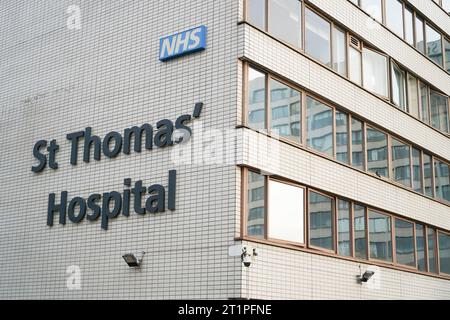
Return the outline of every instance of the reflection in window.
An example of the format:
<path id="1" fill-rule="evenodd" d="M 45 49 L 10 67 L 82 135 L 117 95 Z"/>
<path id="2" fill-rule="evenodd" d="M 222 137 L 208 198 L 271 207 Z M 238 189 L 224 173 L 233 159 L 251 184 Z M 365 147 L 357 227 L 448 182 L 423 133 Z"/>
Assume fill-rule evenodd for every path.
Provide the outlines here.
<path id="1" fill-rule="evenodd" d="M 405 7 L 404 15 L 405 21 L 405 39 L 410 45 L 414 46 L 414 23 L 413 12 L 409 8 Z"/>
<path id="2" fill-rule="evenodd" d="M 359 85 L 363 84 L 362 83 L 361 66 L 361 52 L 354 48 L 350 46 L 349 49 L 349 79 Z"/>
<path id="3" fill-rule="evenodd" d="M 392 61 L 392 69 L 391 73 L 392 79 L 392 102 L 402 110 L 406 111 L 406 72 L 401 69 Z"/>
<path id="4" fill-rule="evenodd" d="M 423 19 L 422 19 L 416 15 L 415 25 L 416 27 L 416 35 L 415 33 L 416 39 L 416 43 L 415 47 L 422 53 L 425 54 L 424 33 L 424 23 Z"/>
<path id="5" fill-rule="evenodd" d="M 411 179 L 410 146 L 399 141 L 395 139 L 392 139 L 392 165 L 393 177 L 394 181 L 401 183 L 405 186 L 410 187 L 411 185 Z"/>
<path id="6" fill-rule="evenodd" d="M 305 10 L 305 24 L 306 30 L 305 49 L 306 53 L 331 68 L 331 47 L 330 49 L 331 28 L 330 23 L 311 10 L 307 8 Z"/>
<path id="7" fill-rule="evenodd" d="M 424 175 L 424 179 L 425 195 L 432 197 L 433 196 L 432 179 L 433 175 L 432 168 L 432 159 L 430 155 L 424 153 L 423 156 Z"/>
<path id="8" fill-rule="evenodd" d="M 338 244 L 338 254 L 344 256 L 352 256 L 351 250 L 350 219 L 350 202 L 339 199 L 338 202 Z"/>
<path id="9" fill-rule="evenodd" d="M 362 72 L 363 76 L 363 86 L 370 91 L 384 97 L 388 97 L 388 81 L 387 77 L 388 73 L 388 62 L 387 57 L 372 50 L 364 48 L 362 54 L 363 64 L 363 68 Z"/>
<path id="10" fill-rule="evenodd" d="M 248 171 L 248 196 L 247 209 L 248 207 L 247 216 L 247 235 L 255 237 L 264 238 L 265 233 L 264 230 L 264 211 L 265 209 L 264 192 L 265 179 L 264 176 L 250 171 Z"/>
<path id="11" fill-rule="evenodd" d="M 414 191 L 422 193 L 422 184 L 421 155 L 421 151 L 415 148 L 412 148 L 412 160 L 413 180 L 413 187 Z"/>
<path id="12" fill-rule="evenodd" d="M 366 247 L 367 243 L 366 236 L 366 207 L 354 204 L 354 225 L 353 223 L 354 231 L 354 237 L 355 257 L 362 259 L 367 259 L 367 251 Z"/>
<path id="13" fill-rule="evenodd" d="M 333 220 L 332 199 L 330 198 L 314 192 L 309 192 L 309 210 L 310 232 L 310 245 L 330 250 L 334 249 L 333 236 Z"/>
<path id="14" fill-rule="evenodd" d="M 419 118 L 419 91 L 417 79 L 409 74 L 408 75 L 408 101 L 409 113 L 414 116 L 414 117 Z"/>
<path id="15" fill-rule="evenodd" d="M 266 79 L 266 75 L 250 67 L 249 66 L 248 79 L 248 123 L 251 128 L 256 129 L 264 129 L 266 120 L 265 119 L 265 107 Z"/>
<path id="16" fill-rule="evenodd" d="M 333 39 L 332 43 L 333 47 L 333 69 L 341 75 L 345 77 L 346 75 L 346 46 L 347 46 L 345 33 L 341 30 L 333 26 Z"/>
<path id="17" fill-rule="evenodd" d="M 298 0 L 269 0 L 268 5 L 268 32 L 274 36 L 283 40 L 297 47 L 301 47 L 301 2 Z"/>
<path id="18" fill-rule="evenodd" d="M 336 160 L 345 163 L 349 163 L 348 150 L 348 115 L 345 113 L 336 110 L 336 116 L 335 114 L 336 122 Z"/>
<path id="19" fill-rule="evenodd" d="M 391 219 L 389 216 L 385 215 L 369 210 L 369 236 L 370 258 L 373 259 L 388 261 L 392 261 L 392 248 L 391 225 Z"/>
<path id="20" fill-rule="evenodd" d="M 450 275 L 450 235 L 440 232 L 439 233 L 439 248 L 440 272 L 445 274 Z"/>
<path id="21" fill-rule="evenodd" d="M 415 257 L 414 232 L 414 225 L 413 223 L 398 219 L 395 219 L 395 231 L 396 241 L 395 239 L 396 247 L 396 255 L 397 263 L 408 266 L 415 267 L 416 266 Z"/>
<path id="22" fill-rule="evenodd" d="M 430 101 L 431 121 L 431 125 L 435 128 L 441 131 L 445 132 L 449 132 L 449 123 L 448 125 L 449 118 L 448 97 L 444 96 L 430 89 Z"/>
<path id="23" fill-rule="evenodd" d="M 430 124 L 429 110 L 428 95 L 428 86 L 422 83 L 421 82 L 419 87 L 420 89 L 421 114 L 421 120 L 426 123 Z"/>
<path id="24" fill-rule="evenodd" d="M 360 0 L 360 4 L 362 9 L 367 13 L 377 20 L 381 23 L 382 21 L 382 0 Z"/>
<path id="25" fill-rule="evenodd" d="M 270 104 L 271 112 L 271 121 L 270 121 L 272 132 L 284 137 L 294 140 L 300 143 L 301 141 L 300 130 L 291 130 L 293 123 L 301 124 L 301 102 L 301 93 L 289 87 L 278 81 L 272 79 L 270 80 L 271 100 Z"/>
<path id="26" fill-rule="evenodd" d="M 417 266 L 419 271 L 426 271 L 427 269 L 426 265 L 425 250 L 425 231 L 424 226 L 420 224 L 416 224 L 416 240 L 417 260 Z"/>
<path id="27" fill-rule="evenodd" d="M 247 0 L 247 19 L 250 23 L 263 30 L 265 30 L 266 25 L 265 24 L 265 0 Z"/>
<path id="28" fill-rule="evenodd" d="M 445 65 L 447 72 L 449 72 L 450 74 L 450 40 L 446 39 L 444 39 L 445 58 Z"/>
<path id="29" fill-rule="evenodd" d="M 386 24 L 391 30 L 402 38 L 403 38 L 403 6 L 401 2 L 397 0 L 385 0 L 386 18 Z"/>
<path id="30" fill-rule="evenodd" d="M 426 26 L 427 56 L 433 61 L 438 64 L 442 66 L 443 64 L 442 49 L 441 34 L 439 33 L 433 28 L 430 25 L 426 24 Z"/>
<path id="31" fill-rule="evenodd" d="M 437 267 L 436 246 L 436 234 L 435 230 L 431 228 L 427 228 L 427 232 L 428 252 L 428 271 L 433 273 L 437 273 Z"/>
<path id="32" fill-rule="evenodd" d="M 268 238 L 282 240 L 299 243 L 304 243 L 304 193 L 303 189 L 292 185 L 270 180 L 268 195 L 269 193 L 268 228 Z"/>
<path id="33" fill-rule="evenodd" d="M 379 176 L 388 177 L 388 158 L 387 139 L 387 135 L 377 130 L 367 126 L 367 161 L 368 171 L 374 173 Z"/>
<path id="34" fill-rule="evenodd" d="M 435 194 L 436 198 L 443 200 L 450 201 L 450 184 L 449 165 L 439 160 L 435 160 L 434 162 L 435 180 L 434 178 L 435 186 Z"/>
<path id="35" fill-rule="evenodd" d="M 352 166 L 362 170 L 364 170 L 364 166 L 363 139 L 363 126 L 362 122 L 352 117 L 351 125 L 352 137 Z"/>
<path id="36" fill-rule="evenodd" d="M 325 153 L 331 157 L 333 156 L 333 109 L 322 103 L 308 96 L 307 99 L 307 142 L 308 146 L 320 152 Z"/>

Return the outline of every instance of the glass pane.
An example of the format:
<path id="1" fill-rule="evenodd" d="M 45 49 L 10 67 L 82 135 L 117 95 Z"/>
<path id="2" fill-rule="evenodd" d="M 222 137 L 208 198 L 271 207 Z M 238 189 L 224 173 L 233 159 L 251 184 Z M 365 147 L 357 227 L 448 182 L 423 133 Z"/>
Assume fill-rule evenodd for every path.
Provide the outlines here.
<path id="1" fill-rule="evenodd" d="M 413 187 L 414 191 L 422 193 L 422 174 L 420 158 L 421 156 L 421 151 L 417 149 L 413 148 L 412 151 L 412 156 L 413 176 Z"/>
<path id="2" fill-rule="evenodd" d="M 429 112 L 428 93 L 428 86 L 422 83 L 420 83 L 420 92 L 421 112 L 421 120 L 426 123 L 430 125 Z"/>
<path id="3" fill-rule="evenodd" d="M 314 12 L 306 8 L 305 11 L 306 39 L 305 49 L 306 53 L 310 55 L 314 58 L 326 65 L 331 67 L 331 56 L 330 39 L 331 27 L 329 22 L 318 15 Z"/>
<path id="4" fill-rule="evenodd" d="M 287 184 L 274 181 L 269 181 L 269 189 L 268 232 L 269 238 L 282 240 L 300 243 L 304 243 L 304 189 Z"/>
<path id="5" fill-rule="evenodd" d="M 428 228 L 427 227 L 428 253 L 428 268 L 429 272 L 436 273 L 437 273 L 436 260 L 437 260 L 436 253 L 436 248 L 435 241 L 436 233 L 434 229 Z"/>
<path id="6" fill-rule="evenodd" d="M 382 21 L 382 6 L 381 1 L 383 0 L 360 0 L 360 4 L 362 9 L 370 15 L 381 23 Z"/>
<path id="7" fill-rule="evenodd" d="M 408 187 L 412 186 L 411 185 L 411 174 L 410 151 L 410 146 L 399 141 L 395 139 L 392 139 L 392 169 L 393 173 L 392 177 L 395 181 L 400 183 Z"/>
<path id="8" fill-rule="evenodd" d="M 330 198 L 314 192 L 309 192 L 309 204 L 310 238 L 310 243 L 312 246 L 319 247 L 330 250 L 333 250 L 334 246 L 333 239 L 333 222 L 332 199 Z"/>
<path id="9" fill-rule="evenodd" d="M 258 71 L 252 68 L 249 68 L 248 81 L 248 124 L 251 128 L 258 129 L 264 129 L 266 120 L 265 113 L 266 78 L 265 74 Z"/>
<path id="10" fill-rule="evenodd" d="M 270 84 L 271 99 L 270 103 L 271 113 L 271 119 L 270 123 L 272 132 L 279 135 L 293 140 L 299 143 L 301 142 L 301 131 L 299 126 L 301 123 L 301 93 L 278 81 L 271 79 Z M 298 127 L 296 130 L 292 130 L 292 124 L 296 123 Z"/>
<path id="11" fill-rule="evenodd" d="M 270 34 L 287 42 L 297 47 L 301 47 L 301 2 L 298 0 L 269 0 L 268 3 L 268 29 Z"/>
<path id="12" fill-rule="evenodd" d="M 449 132 L 448 121 L 449 121 L 448 108 L 448 97 L 445 96 L 431 90 L 430 91 L 430 99 L 431 121 L 431 125 L 435 128 L 441 131 L 445 132 Z"/>
<path id="13" fill-rule="evenodd" d="M 427 56 L 433 61 L 440 65 L 443 65 L 442 51 L 441 34 L 439 33 L 433 28 L 427 24 L 426 25 L 426 30 L 427 52 Z"/>
<path id="14" fill-rule="evenodd" d="M 431 156 L 426 154 L 423 154 L 424 172 L 424 179 L 425 193 L 426 195 L 431 197 L 433 196 L 432 181 L 432 176 L 433 174 L 432 169 Z"/>
<path id="15" fill-rule="evenodd" d="M 366 238 L 366 223 L 365 208 L 366 207 L 354 204 L 354 227 L 355 249 L 355 257 L 362 259 L 367 259 Z"/>
<path id="16" fill-rule="evenodd" d="M 440 273 L 444 273 L 448 275 L 450 275 L 450 235 L 439 232 L 439 251 L 440 269 Z"/>
<path id="17" fill-rule="evenodd" d="M 424 24 L 423 19 L 422 19 L 417 16 L 416 17 L 415 23 L 416 29 L 416 44 L 415 46 L 421 53 L 425 54 L 424 35 Z"/>
<path id="18" fill-rule="evenodd" d="M 386 24 L 391 30 L 402 38 L 403 38 L 403 6 L 401 2 L 397 0 L 385 0 L 386 12 Z"/>
<path id="19" fill-rule="evenodd" d="M 264 30 L 265 30 L 265 0 L 247 0 L 247 18 L 250 23 Z"/>
<path id="20" fill-rule="evenodd" d="M 369 210 L 369 236 L 370 258 L 373 259 L 388 261 L 392 261 L 392 249 L 391 226 L 391 217 L 375 212 Z"/>
<path id="21" fill-rule="evenodd" d="M 349 68 L 350 68 L 349 72 L 349 76 L 350 80 L 361 86 L 362 81 L 361 78 L 361 53 L 353 47 L 349 47 L 349 60 L 350 58 L 349 64 Z"/>
<path id="22" fill-rule="evenodd" d="M 341 75 L 345 77 L 346 75 L 346 36 L 344 32 L 334 26 L 333 31 L 333 69 Z"/>
<path id="23" fill-rule="evenodd" d="M 310 97 L 307 97 L 307 142 L 308 146 L 320 152 L 325 153 L 331 157 L 333 156 L 333 109 Z"/>
<path id="24" fill-rule="evenodd" d="M 442 0 L 442 6 L 446 12 L 450 14 L 450 0 Z"/>
<path id="25" fill-rule="evenodd" d="M 386 57 L 372 50 L 364 48 L 362 53 L 363 61 L 363 85 L 366 89 L 384 97 L 388 97 L 388 79 L 387 81 L 388 67 L 387 69 L 388 61 Z"/>
<path id="26" fill-rule="evenodd" d="M 408 8 L 405 8 L 405 39 L 410 45 L 414 45 L 414 26 L 413 22 L 414 20 L 412 11 Z"/>
<path id="27" fill-rule="evenodd" d="M 419 118 L 419 96 L 417 79 L 414 77 L 408 74 L 408 103 L 409 113 L 413 115 L 414 117 Z"/>
<path id="28" fill-rule="evenodd" d="M 379 176 L 388 177 L 388 158 L 387 139 L 387 135 L 373 128 L 367 127 L 367 159 L 368 171 L 374 173 Z"/>
<path id="29" fill-rule="evenodd" d="M 352 166 L 362 170 L 364 170 L 364 162 L 363 141 L 363 126 L 362 122 L 352 117 Z"/>
<path id="30" fill-rule="evenodd" d="M 447 72 L 449 72 L 450 74 L 450 40 L 446 39 L 444 40 L 445 54 L 445 64 Z"/>
<path id="31" fill-rule="evenodd" d="M 435 180 L 435 194 L 436 198 L 443 200 L 450 201 L 450 184 L 449 165 L 439 160 L 434 160 Z"/>
<path id="32" fill-rule="evenodd" d="M 264 189 L 265 181 L 264 176 L 250 171 L 248 173 L 248 201 L 247 205 L 248 209 L 247 216 L 247 235 L 256 237 L 260 238 L 264 238 L 265 234 L 264 219 L 264 210 L 265 206 L 264 195 Z"/>
<path id="33" fill-rule="evenodd" d="M 338 254 L 344 256 L 351 256 L 351 248 L 350 243 L 351 239 L 350 230 L 350 203 L 346 201 L 338 199 Z"/>
<path id="34" fill-rule="evenodd" d="M 416 224 L 416 236 L 417 258 L 417 262 L 418 270 L 421 271 L 426 271 L 425 249 L 425 239 L 424 226 L 419 224 Z"/>
<path id="35" fill-rule="evenodd" d="M 402 110 L 406 110 L 406 73 L 402 70 L 394 63 L 392 63 L 392 90 L 393 88 L 392 96 L 392 102 Z"/>
<path id="36" fill-rule="evenodd" d="M 348 140 L 349 136 L 348 131 L 348 114 L 338 111 L 337 110 L 335 115 L 336 119 L 336 159 L 340 162 L 347 163 L 349 162 L 348 151 Z"/>
<path id="37" fill-rule="evenodd" d="M 415 259 L 414 232 L 414 224 L 400 219 L 395 219 L 396 255 L 397 263 L 404 265 L 415 267 L 416 265 Z"/>

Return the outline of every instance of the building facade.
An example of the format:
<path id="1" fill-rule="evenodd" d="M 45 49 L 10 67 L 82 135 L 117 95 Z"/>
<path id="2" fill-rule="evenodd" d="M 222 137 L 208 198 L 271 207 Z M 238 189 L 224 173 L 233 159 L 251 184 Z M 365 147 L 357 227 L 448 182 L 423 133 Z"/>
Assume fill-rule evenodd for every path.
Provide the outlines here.
<path id="1" fill-rule="evenodd" d="M 0 251 L 5 258 L 0 265 L 0 298 L 9 299 L 450 299 L 450 21 L 448 1 L 419 0 L 250 0 L 134 1 L 51 0 L 47 1 L 3 1 L 0 7 L 0 133 L 3 150 L 0 156 L 0 177 L 4 185 L 0 198 Z M 140 268 L 129 267 L 122 257 L 125 253 L 144 254 Z M 205 30 L 203 51 L 189 50 L 202 43 L 193 33 L 200 25 Z M 240 261 L 243 248 L 251 255 L 249 268 Z M 369 270 L 372 277 L 366 282 L 360 280 Z M 180 50 L 185 56 L 165 58 Z M 171 34 L 174 42 L 163 42 Z"/>

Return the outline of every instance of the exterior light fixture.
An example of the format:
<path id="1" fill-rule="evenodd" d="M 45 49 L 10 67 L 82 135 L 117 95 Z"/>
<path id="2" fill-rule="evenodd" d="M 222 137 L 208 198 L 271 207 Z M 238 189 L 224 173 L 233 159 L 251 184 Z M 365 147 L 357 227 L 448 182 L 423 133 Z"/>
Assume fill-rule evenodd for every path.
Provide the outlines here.
<path id="1" fill-rule="evenodd" d="M 140 254 L 130 253 L 125 254 L 122 256 L 125 261 L 128 265 L 130 267 L 140 267 L 144 256 L 145 252 L 141 252 Z"/>
<path id="2" fill-rule="evenodd" d="M 374 271 L 368 270 L 364 272 L 365 273 L 359 276 L 359 280 L 361 283 L 365 283 L 369 281 L 375 273 Z"/>

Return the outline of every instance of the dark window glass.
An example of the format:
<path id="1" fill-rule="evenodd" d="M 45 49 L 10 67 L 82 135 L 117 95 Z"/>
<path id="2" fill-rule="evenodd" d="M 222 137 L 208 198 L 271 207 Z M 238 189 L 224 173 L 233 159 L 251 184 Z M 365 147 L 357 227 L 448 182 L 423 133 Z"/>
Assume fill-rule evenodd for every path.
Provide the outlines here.
<path id="1" fill-rule="evenodd" d="M 450 40 L 448 40 L 447 37 L 444 41 L 445 55 L 445 65 L 447 72 L 449 72 L 450 74 Z"/>
<path id="2" fill-rule="evenodd" d="M 269 33 L 297 47 L 301 47 L 301 2 L 298 0 L 268 0 L 268 27 Z"/>
<path id="3" fill-rule="evenodd" d="M 366 223 L 366 207 L 354 204 L 354 222 L 353 226 L 354 230 L 354 235 L 355 257 L 362 259 L 367 259 L 367 254 Z"/>
<path id="4" fill-rule="evenodd" d="M 265 181 L 264 176 L 250 171 L 248 173 L 248 201 L 247 205 L 248 209 L 247 216 L 247 235 L 262 238 L 264 238 L 265 234 L 264 229 L 264 220 L 265 202 L 264 191 Z"/>
<path id="5" fill-rule="evenodd" d="M 305 22 L 306 30 L 305 49 L 306 53 L 310 55 L 314 58 L 331 68 L 331 24 L 320 16 L 314 12 L 307 8 L 305 10 Z"/>
<path id="6" fill-rule="evenodd" d="M 392 163 L 393 179 L 397 182 L 409 187 L 411 186 L 411 180 L 410 146 L 399 141 L 395 139 L 392 139 Z"/>
<path id="7" fill-rule="evenodd" d="M 424 172 L 424 181 L 425 193 L 426 195 L 431 197 L 433 196 L 432 181 L 433 174 L 432 169 L 431 156 L 427 154 L 423 154 Z"/>
<path id="8" fill-rule="evenodd" d="M 435 128 L 441 131 L 445 132 L 449 132 L 449 116 L 448 97 L 440 94 L 430 89 L 430 99 L 431 121 L 431 125 Z"/>
<path id="9" fill-rule="evenodd" d="M 352 117 L 352 122 L 351 126 L 352 130 L 352 163 L 353 167 L 355 167 L 359 169 L 364 170 L 364 164 L 363 141 L 363 126 L 362 122 Z"/>
<path id="10" fill-rule="evenodd" d="M 440 273 L 444 273 L 445 274 L 450 275 L 450 235 L 440 232 L 439 233 L 439 251 L 440 269 Z"/>
<path id="11" fill-rule="evenodd" d="M 449 165 L 439 160 L 434 160 L 435 181 L 435 194 L 436 198 L 443 200 L 450 201 L 450 184 Z"/>
<path id="12" fill-rule="evenodd" d="M 417 257 L 417 262 L 418 270 L 421 271 L 426 271 L 425 248 L 425 233 L 424 226 L 420 224 L 416 224 L 416 237 Z"/>
<path id="13" fill-rule="evenodd" d="M 389 216 L 385 215 L 369 210 L 369 236 L 370 258 L 372 259 L 388 261 L 392 261 L 392 249 L 391 226 L 391 219 Z"/>
<path id="14" fill-rule="evenodd" d="M 387 139 L 387 135 L 377 130 L 367 126 L 367 159 L 368 171 L 374 173 L 379 176 L 388 177 L 388 158 Z"/>
<path id="15" fill-rule="evenodd" d="M 348 114 L 338 111 L 337 110 L 335 115 L 336 119 L 336 159 L 341 162 L 345 163 L 349 163 L 348 150 Z"/>
<path id="16" fill-rule="evenodd" d="M 258 27 L 264 30 L 265 30 L 266 27 L 265 22 L 265 11 L 266 7 L 265 4 L 265 0 L 247 0 L 247 18 L 249 22 Z"/>
<path id="17" fill-rule="evenodd" d="M 333 156 L 333 109 L 322 103 L 310 97 L 307 97 L 307 142 L 308 146 L 320 152 L 325 153 L 331 157 Z"/>
<path id="18" fill-rule="evenodd" d="M 248 123 L 251 128 L 258 129 L 264 129 L 266 121 L 265 116 L 265 104 L 266 82 L 266 75 L 252 68 L 249 68 L 248 83 L 248 115 Z"/>
<path id="19" fill-rule="evenodd" d="M 344 256 L 351 256 L 351 250 L 350 219 L 350 202 L 339 199 L 338 202 L 338 254 Z"/>
<path id="20" fill-rule="evenodd" d="M 309 192 L 309 210 L 310 232 L 310 245 L 330 250 L 334 249 L 333 238 L 333 220 L 332 199 L 330 198 L 314 192 Z"/>
<path id="21" fill-rule="evenodd" d="M 437 268 L 436 264 L 437 260 L 436 253 L 436 233 L 434 229 L 428 228 L 427 227 L 428 255 L 428 268 L 429 272 L 436 273 L 437 273 Z"/>
<path id="22" fill-rule="evenodd" d="M 442 38 L 440 33 L 439 33 L 433 28 L 430 25 L 426 24 L 426 31 L 427 51 L 427 55 L 431 60 L 440 65 L 443 66 L 442 47 Z"/>
<path id="23" fill-rule="evenodd" d="M 422 193 L 422 180 L 421 159 L 421 151 L 417 149 L 413 148 L 412 151 L 412 155 L 413 183 L 413 187 L 414 191 Z"/>
<path id="24" fill-rule="evenodd" d="M 415 257 L 414 232 L 414 225 L 413 223 L 398 219 L 395 219 L 396 255 L 397 263 L 408 266 L 415 267 L 416 266 Z"/>

